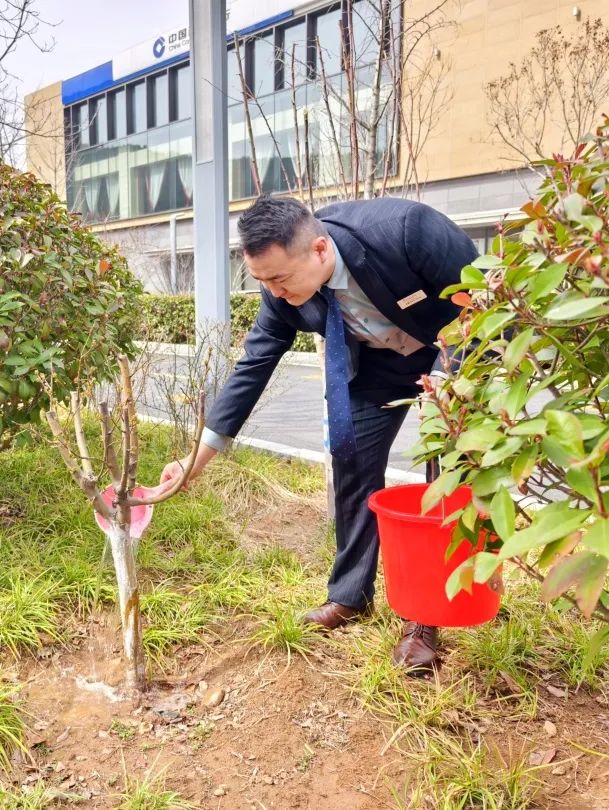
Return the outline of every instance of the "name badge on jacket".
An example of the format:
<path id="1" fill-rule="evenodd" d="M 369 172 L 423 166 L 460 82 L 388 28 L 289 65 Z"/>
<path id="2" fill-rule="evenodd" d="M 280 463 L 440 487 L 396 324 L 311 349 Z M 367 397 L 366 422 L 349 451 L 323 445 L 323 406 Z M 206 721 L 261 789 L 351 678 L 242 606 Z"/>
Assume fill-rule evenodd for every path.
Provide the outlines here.
<path id="1" fill-rule="evenodd" d="M 403 310 L 404 310 L 421 301 L 427 298 L 426 293 L 422 290 L 418 290 L 410 295 L 403 298 L 397 301 L 397 305 Z"/>

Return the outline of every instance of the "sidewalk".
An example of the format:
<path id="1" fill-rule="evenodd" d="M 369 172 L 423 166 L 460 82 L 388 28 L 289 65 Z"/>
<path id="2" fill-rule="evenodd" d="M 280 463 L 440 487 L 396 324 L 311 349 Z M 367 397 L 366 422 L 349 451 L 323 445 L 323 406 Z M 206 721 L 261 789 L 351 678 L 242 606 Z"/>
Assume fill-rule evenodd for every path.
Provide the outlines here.
<path id="1" fill-rule="evenodd" d="M 323 399 L 321 376 L 316 353 L 288 352 L 276 370 L 264 394 L 238 438 L 239 442 L 256 448 L 288 457 L 298 458 L 315 463 L 324 463 L 323 430 Z M 405 455 L 405 451 L 416 443 L 418 436 L 418 418 L 412 410 L 408 415 L 397 437 L 390 454 L 386 480 L 393 482 L 419 482 L 424 480 L 422 467 L 411 471 L 412 463 Z M 149 344 L 147 349 L 159 358 L 182 357 L 186 361 L 193 351 L 192 347 L 167 344 Z"/>

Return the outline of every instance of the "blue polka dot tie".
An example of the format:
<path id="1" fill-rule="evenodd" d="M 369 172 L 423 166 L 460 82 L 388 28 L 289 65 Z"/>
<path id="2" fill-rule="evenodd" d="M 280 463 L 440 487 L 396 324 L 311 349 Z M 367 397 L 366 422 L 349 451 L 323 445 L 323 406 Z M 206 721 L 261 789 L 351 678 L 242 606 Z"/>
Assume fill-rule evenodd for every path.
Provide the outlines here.
<path id="1" fill-rule="evenodd" d="M 333 289 L 323 286 L 320 291 L 328 303 L 325 337 L 325 355 L 326 395 L 328 406 L 328 416 L 330 451 L 333 456 L 341 460 L 350 460 L 356 454 L 356 445 L 349 394 L 348 382 L 347 359 L 343 317 Z"/>

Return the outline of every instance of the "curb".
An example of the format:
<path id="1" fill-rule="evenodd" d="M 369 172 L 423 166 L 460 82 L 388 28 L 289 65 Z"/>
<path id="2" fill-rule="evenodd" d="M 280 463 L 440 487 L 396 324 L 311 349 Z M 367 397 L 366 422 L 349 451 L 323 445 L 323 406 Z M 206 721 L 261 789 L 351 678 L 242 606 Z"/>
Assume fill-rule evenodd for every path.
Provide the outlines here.
<path id="1" fill-rule="evenodd" d="M 134 341 L 135 346 L 141 350 L 148 350 L 152 355 L 173 357 L 175 356 L 191 358 L 195 356 L 195 347 L 190 344 L 179 344 L 155 342 Z M 288 351 L 282 357 L 280 363 L 291 365 L 314 366 L 319 366 L 318 355 L 314 352 L 302 352 Z"/>
<path id="2" fill-rule="evenodd" d="M 302 448 L 298 448 L 283 444 L 249 437 L 235 438 L 234 443 L 248 447 L 261 452 L 265 452 L 285 458 L 293 458 L 312 464 L 325 465 L 325 456 L 324 452 Z M 385 474 L 386 481 L 394 483 L 425 483 L 425 474 L 401 470 L 396 468 L 388 467 Z M 138 413 L 138 419 L 157 424 L 172 425 L 171 420 Z"/>

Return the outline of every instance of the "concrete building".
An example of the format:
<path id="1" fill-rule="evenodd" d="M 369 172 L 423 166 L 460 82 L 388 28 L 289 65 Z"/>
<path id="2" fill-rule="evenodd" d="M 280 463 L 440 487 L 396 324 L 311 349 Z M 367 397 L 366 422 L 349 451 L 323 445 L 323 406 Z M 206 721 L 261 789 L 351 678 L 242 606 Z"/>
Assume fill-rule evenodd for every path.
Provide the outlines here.
<path id="1" fill-rule="evenodd" d="M 192 269 L 192 130 L 188 24 L 177 20 L 177 27 L 114 57 L 110 61 L 27 96 L 30 137 L 27 144 L 27 167 L 46 180 L 106 239 L 117 242 L 149 289 L 171 290 L 171 256 L 176 254 L 178 288 L 188 288 Z M 345 2 L 232 1 L 229 5 L 227 36 L 230 228 L 232 285 L 236 289 L 249 283 L 242 277 L 237 249 L 236 218 L 256 192 L 256 174 L 262 190 L 289 194 L 311 185 L 316 203 L 342 196 L 353 170 L 352 136 L 348 111 L 350 87 L 339 24 L 345 20 Z M 566 34 L 575 32 L 585 17 L 602 16 L 607 0 L 518 0 L 449 0 L 444 9 L 445 19 L 455 24 L 437 28 L 427 37 L 417 62 L 442 77 L 428 124 L 432 124 L 416 162 L 421 199 L 454 218 L 485 250 L 499 218 L 513 216 L 535 185 L 534 175 L 505 161 L 501 147 L 491 138 L 485 85 L 502 74 L 530 48 L 538 31 L 560 23 Z M 413 195 L 410 127 L 414 113 L 399 114 L 391 102 L 384 110 L 376 134 L 377 186 L 384 184 L 389 193 Z M 377 50 L 371 45 L 372 15 L 370 0 L 355 0 L 352 29 L 355 86 L 352 101 L 358 110 L 370 108 Z M 410 0 L 400 4 L 399 29 L 412 35 L 412 20 L 424 20 L 438 0 Z M 382 67 L 380 101 L 389 97 L 396 75 Z M 246 116 L 238 62 L 251 95 Z M 329 94 L 325 94 L 319 80 L 323 64 Z M 553 132 L 547 148 L 555 149 L 561 133 Z M 257 173 L 252 162 L 252 139 L 255 147 Z"/>

